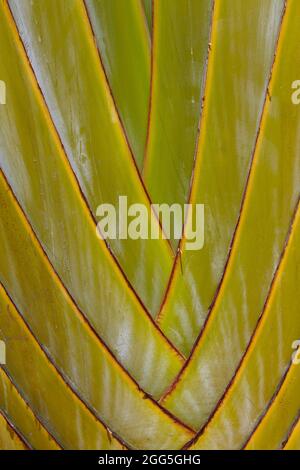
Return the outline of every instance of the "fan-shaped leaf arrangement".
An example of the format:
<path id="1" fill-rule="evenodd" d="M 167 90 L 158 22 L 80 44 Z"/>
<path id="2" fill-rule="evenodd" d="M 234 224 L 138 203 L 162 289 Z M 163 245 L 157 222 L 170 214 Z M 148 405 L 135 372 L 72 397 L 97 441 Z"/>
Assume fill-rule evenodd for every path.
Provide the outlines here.
<path id="1" fill-rule="evenodd" d="M 6 360 L 0 369 L 0 447 L 4 449 L 221 449 L 300 448 L 300 369 L 292 358 L 300 335 L 300 208 L 300 108 L 291 100 L 293 82 L 300 79 L 300 5 L 298 0 L 123 0 L 0 0 L 0 79 L 5 85 L 5 104 L 0 104 L 0 216 L 0 340 L 5 343 Z M 144 204 L 161 236 L 157 239 L 126 239 L 105 241 L 96 236 L 97 206 L 103 203 L 118 204 L 120 194 L 128 197 L 128 204 Z M 150 203 L 205 204 L 205 244 L 201 250 L 188 251 L 185 238 L 167 240 Z"/>

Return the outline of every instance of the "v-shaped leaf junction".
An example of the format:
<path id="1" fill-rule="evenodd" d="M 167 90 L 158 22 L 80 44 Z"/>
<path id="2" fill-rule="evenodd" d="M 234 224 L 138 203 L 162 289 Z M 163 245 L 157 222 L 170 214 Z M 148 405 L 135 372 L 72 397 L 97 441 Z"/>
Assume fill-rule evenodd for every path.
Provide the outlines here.
<path id="1" fill-rule="evenodd" d="M 258 449 L 300 449 L 298 347 L 300 343 L 299 290 L 300 105 L 299 94 L 300 66 L 300 5 L 298 0 L 206 0 L 23 0 L 0 0 L 0 166 L 0 449 Z M 108 204 L 117 210 L 124 197 L 129 207 L 143 207 L 157 237 L 112 237 L 106 240 L 96 232 L 100 205 Z M 204 243 L 201 249 L 189 250 L 187 229 L 190 219 L 185 213 L 177 228 L 179 235 L 167 237 L 168 227 L 153 205 L 204 206 Z"/>

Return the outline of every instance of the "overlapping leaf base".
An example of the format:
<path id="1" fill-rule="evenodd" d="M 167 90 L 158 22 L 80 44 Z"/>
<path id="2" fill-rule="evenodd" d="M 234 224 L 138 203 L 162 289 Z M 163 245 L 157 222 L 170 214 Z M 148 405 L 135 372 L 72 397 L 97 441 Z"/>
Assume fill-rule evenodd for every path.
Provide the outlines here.
<path id="1" fill-rule="evenodd" d="M 6 104 L 0 104 L 0 245 L 0 340 L 6 343 L 6 360 L 0 369 L 0 449 L 300 449 L 300 367 L 296 364 L 293 344 L 300 339 L 300 150 L 300 107 L 291 102 L 292 83 L 300 77 L 300 5 L 298 0 L 58 0 L 0 0 L 0 78 L 6 86 Z M 144 204 L 150 217 L 152 203 L 205 204 L 205 242 L 203 250 L 188 251 L 185 239 L 100 240 L 96 233 L 96 208 L 101 203 L 117 204 L 120 194 L 128 197 L 128 203 Z M 154 217 L 157 228 L 162 234 L 161 220 Z"/>

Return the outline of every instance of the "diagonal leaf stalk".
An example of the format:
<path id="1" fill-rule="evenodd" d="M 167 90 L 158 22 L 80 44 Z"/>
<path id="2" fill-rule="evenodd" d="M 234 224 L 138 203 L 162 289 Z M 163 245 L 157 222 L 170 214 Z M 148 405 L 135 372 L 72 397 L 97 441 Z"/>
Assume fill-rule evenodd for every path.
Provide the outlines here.
<path id="1" fill-rule="evenodd" d="M 81 194 L 95 220 L 97 208 L 101 203 L 109 203 L 118 208 L 120 194 L 128 197 L 128 205 L 139 203 L 145 204 L 149 217 L 152 213 L 149 198 L 142 184 L 132 156 L 129 151 L 103 71 L 87 14 L 82 1 L 76 2 L 46 0 L 41 8 L 40 2 L 22 3 L 11 1 L 9 3 L 21 37 L 26 46 L 26 52 L 40 88 L 51 118 L 73 172 L 80 187 Z M 167 240 L 161 238 L 157 240 L 132 240 L 128 238 L 124 240 L 109 240 L 110 252 L 114 253 L 113 259 L 124 276 L 126 281 L 152 315 L 157 311 L 172 265 L 172 251 Z M 74 72 L 74 67 L 80 71 L 80 81 L 68 79 Z M 59 83 L 57 79 L 57 64 L 63 60 L 64 65 L 61 69 Z M 77 50 L 75 57 L 69 51 Z M 154 223 L 158 224 L 157 218 L 153 216 Z M 43 39 L 47 30 L 47 39 Z M 73 26 L 69 28 L 70 21 Z"/>
<path id="2" fill-rule="evenodd" d="M 140 169 L 142 164 L 147 128 L 147 120 L 150 83 L 150 48 L 149 31 L 145 19 L 145 15 L 141 1 L 129 0 L 122 2 L 115 0 L 104 0 L 100 2 L 96 0 L 83 0 L 98 48 L 100 60 L 121 125 L 136 166 Z M 141 179 L 140 184 L 144 185 Z"/>
<path id="3" fill-rule="evenodd" d="M 228 253 L 220 281 L 215 292 L 214 297 L 203 325 L 201 329 L 182 369 L 174 383 L 170 385 L 169 390 L 172 390 L 175 383 L 187 366 L 193 355 L 195 349 L 205 331 L 206 326 L 212 313 L 225 278 L 226 273 L 232 253 L 232 249 L 238 234 L 238 231 L 241 219 L 241 215 L 243 211 L 249 186 L 251 174 L 254 166 L 254 159 L 256 152 L 259 136 L 261 131 L 261 127 L 268 99 L 269 88 L 272 76 L 276 55 L 278 47 L 281 29 L 286 9 L 284 6 L 281 18 L 281 22 L 278 30 L 278 34 L 270 72 L 261 111 L 253 149 L 251 153 L 251 160 L 244 189 L 237 221 L 234 229 Z M 184 250 L 185 239 L 182 236 L 177 254 L 174 261 L 172 272 L 157 319 L 158 325 L 163 321 L 162 317 L 168 313 L 164 311 L 166 305 L 169 299 L 170 292 L 173 281 L 176 285 L 177 280 L 175 277 L 177 272 L 179 271 L 179 260 Z M 189 202 L 190 204 L 194 199 L 193 192 L 195 192 L 194 178 L 192 178 Z M 200 125 L 200 129 L 201 131 L 202 116 L 201 112 Z M 200 134 L 199 132 L 197 149 L 198 147 Z M 162 402 L 165 398 L 161 397 Z M 166 396 L 168 394 L 168 390 L 165 395 Z M 193 173 L 195 174 L 195 168 Z"/>
<path id="4" fill-rule="evenodd" d="M 188 447 L 195 448 L 208 448 L 237 449 L 241 447 L 252 430 L 254 423 L 261 419 L 277 394 L 291 366 L 291 345 L 296 334 L 300 333 L 300 320 L 295 314 L 296 299 L 298 298 L 296 288 L 296 280 L 297 267 L 300 257 L 299 243 L 300 239 L 300 221 L 299 198 L 291 221 L 282 253 L 271 282 L 264 305 L 248 344 L 234 373 L 219 401 L 207 420 Z M 235 428 L 234 436 L 230 434 L 222 437 L 220 431 L 227 424 Z M 277 353 L 270 360 L 269 351 L 272 344 Z M 285 345 L 280 345 L 280 338 L 283 334 Z M 257 383 L 263 384 L 258 388 Z M 281 312 L 288 312 L 284 316 Z M 294 401 L 291 406 L 298 402 Z"/>
<path id="5" fill-rule="evenodd" d="M 297 4 L 291 1 L 284 16 L 274 67 L 274 71 L 269 89 L 271 100 L 267 100 L 251 173 L 249 180 L 249 190 L 245 197 L 245 203 L 227 271 L 212 313 L 187 365 L 171 392 L 163 402 L 166 407 L 194 428 L 201 428 L 218 402 L 235 370 L 251 336 L 264 303 L 272 277 L 278 262 L 292 214 L 299 195 L 299 186 L 294 176 L 299 173 L 298 131 L 299 109 L 293 105 L 287 92 L 293 79 L 294 67 L 290 67 L 290 61 L 299 68 L 295 45 L 297 41 L 297 32 L 295 20 L 298 16 Z M 284 118 L 289 114 L 289 122 Z M 274 119 L 274 106 L 277 111 Z M 273 164 L 277 167 L 276 173 Z"/>
<path id="6" fill-rule="evenodd" d="M 73 384 L 69 382 L 56 366 L 45 347 L 40 344 L 4 287 L 1 282 L 0 287 L 0 298 L 1 306 L 6 306 L 3 310 L 5 316 L 1 318 L 1 328 L 5 339 L 9 344 L 10 357 L 5 368 L 14 384 L 18 383 L 28 398 L 30 405 L 40 416 L 46 426 L 52 426 L 52 431 L 62 446 L 67 448 L 96 447 L 117 449 L 127 446 L 107 428 L 94 410 L 83 400 Z M 76 430 L 76 422 L 80 422 L 85 431 L 85 435 L 81 439 Z M 37 383 L 39 392 L 36 397 L 35 390 Z M 55 395 L 49 392 L 55 389 Z M 63 407 L 64 415 L 60 414 Z"/>
<path id="7" fill-rule="evenodd" d="M 291 361 L 276 390 L 265 410 L 258 420 L 243 446 L 243 449 L 250 450 L 269 450 L 281 448 L 286 439 L 289 430 L 298 412 L 299 406 L 299 399 L 300 375 L 296 365 Z"/>
<path id="8" fill-rule="evenodd" d="M 163 2 L 153 1 L 153 33 L 151 55 L 151 78 L 148 128 L 143 171 L 143 176 L 153 202 L 168 205 L 178 204 L 182 206 L 187 201 L 190 179 L 193 165 L 198 124 L 202 97 L 206 58 L 213 1 L 201 2 L 196 0 L 178 1 L 167 0 Z M 176 250 L 178 243 L 174 233 L 171 240 L 173 248 Z"/>
<path id="9" fill-rule="evenodd" d="M 1 258 L 1 277 L 18 302 L 18 306 L 43 348 L 67 384 L 75 390 L 86 407 L 124 439 L 127 444 L 132 447 L 155 446 L 179 446 L 185 435 L 192 435 L 191 431 L 158 405 L 151 396 L 144 393 L 139 386 L 127 373 L 96 335 L 65 289 L 49 262 L 30 227 L 24 215 L 16 204 L 13 195 L 4 184 L 1 205 L 1 220 L 4 225 L 1 231 L 1 243 L 5 248 Z M 127 419 L 128 413 L 136 417 L 136 427 L 141 422 L 150 424 L 143 431 L 136 432 L 135 427 L 128 428 Z M 87 377 L 85 372 L 87 369 L 94 372 Z M 11 259 L 14 259 L 14 271 L 11 270 Z M 165 437 L 161 440 L 161 433 L 165 430 Z M 122 405 L 126 399 L 126 408 Z M 35 302 L 39 297 L 39 305 Z M 64 327 L 58 329 L 58 324 Z M 17 357 L 24 357 L 21 353 Z M 120 393 L 123 399 L 119 400 Z M 145 361 L 143 367 L 145 372 Z"/>
<path id="10" fill-rule="evenodd" d="M 212 30 L 214 18 L 215 4 L 215 0 L 212 3 L 212 10 L 210 18 L 210 22 L 208 42 L 207 55 L 203 75 L 203 94 L 201 102 L 201 108 L 199 120 L 195 151 L 192 171 L 191 176 L 189 192 L 187 201 L 188 205 L 192 203 L 192 190 L 194 182 L 195 173 L 196 167 L 196 162 L 199 154 L 198 152 L 199 140 L 202 124 L 203 108 L 205 104 L 206 89 L 207 81 L 207 73 L 210 53 L 212 46 Z M 171 287 L 174 280 L 175 270 L 180 268 L 182 271 L 181 262 L 181 256 L 184 249 L 184 236 L 188 214 L 187 214 L 183 227 L 182 232 L 182 236 L 179 242 L 174 259 L 172 269 L 164 295 L 163 299 L 156 317 L 156 321 L 159 325 L 162 316 L 165 305 L 167 302 Z"/>
<path id="11" fill-rule="evenodd" d="M 300 414 L 299 414 L 292 427 L 286 439 L 286 443 L 284 445 L 283 450 L 299 450 L 300 446 Z"/>
<path id="12" fill-rule="evenodd" d="M 0 409 L 0 450 L 30 450 L 30 447 L 21 434 L 16 430 L 14 426 Z"/>
<path id="13" fill-rule="evenodd" d="M 241 4 L 237 2 L 232 4 L 233 9 L 229 9 L 225 1 L 217 0 L 215 9 L 211 43 L 212 44 L 206 82 L 205 101 L 202 114 L 196 162 L 192 184 L 190 203 L 205 203 L 205 239 L 204 248 L 197 252 L 189 252 L 185 250 L 185 242 L 183 238 L 167 289 L 161 307 L 157 321 L 161 328 L 184 355 L 188 356 L 197 340 L 199 330 L 204 328 L 220 289 L 231 253 L 248 185 L 257 138 L 260 131 L 260 124 L 267 97 L 267 93 L 282 19 L 284 12 L 284 2 L 274 4 L 270 2 L 260 11 L 263 5 L 255 2 L 255 8 L 249 7 L 249 16 L 244 12 L 242 18 L 239 11 Z M 265 34 L 265 27 L 259 19 L 266 14 L 265 20 L 270 22 L 273 28 L 267 46 L 268 57 L 260 53 L 261 49 L 258 39 L 254 49 L 253 38 Z M 237 78 L 235 71 L 236 51 L 237 44 L 235 37 L 241 39 L 245 48 L 251 52 L 257 62 L 249 66 L 249 56 L 241 55 L 239 63 L 241 77 Z M 236 144 L 237 137 L 236 130 L 241 120 L 247 122 L 247 133 L 245 131 L 242 151 Z M 246 84 L 252 80 L 256 88 L 260 87 L 254 102 L 250 86 L 248 95 Z M 220 31 L 216 28 L 219 21 L 223 21 L 228 28 Z M 226 115 L 219 116 L 220 102 L 226 109 Z M 218 197 L 221 185 L 228 198 Z M 250 28 L 247 18 L 255 15 L 255 21 Z M 223 64 L 228 49 L 230 64 Z M 220 82 L 220 77 L 229 85 L 225 88 Z M 230 122 L 228 130 L 224 130 L 224 122 Z M 241 29 L 245 30 L 243 38 L 239 37 Z M 245 21 L 244 27 L 240 27 L 239 20 Z M 226 168 L 223 164 L 226 155 Z M 181 275 L 181 263 L 184 268 Z M 246 108 L 251 110 L 252 117 Z"/>
<path id="14" fill-rule="evenodd" d="M 1 108 L 1 142 L 3 146 L 3 167 L 11 185 L 27 216 L 30 216 L 32 226 L 42 245 L 77 304 L 89 319 L 94 328 L 126 368 L 139 382 L 142 387 L 154 396 L 164 389 L 180 367 L 182 360 L 157 328 L 149 316 L 145 315 L 135 295 L 127 287 L 122 276 L 107 254 L 103 241 L 97 239 L 93 220 L 81 197 L 77 183 L 71 171 L 60 143 L 30 69 L 21 50 L 15 50 L 14 24 L 5 22 L 1 31 L 3 42 L 6 46 L 3 50 L 2 72 L 7 82 L 15 90 L 11 105 Z M 131 332 L 137 339 L 134 352 L 132 347 L 128 347 L 121 332 Z M 18 98 L 20 92 L 23 105 L 20 109 Z M 149 365 L 146 375 L 144 365 L 146 361 Z M 7 140 L 8 130 L 13 137 Z M 26 191 L 31 186 L 31 195 Z M 108 316 L 107 304 L 110 308 Z M 162 367 L 157 369 L 158 363 Z"/>
<path id="15" fill-rule="evenodd" d="M 48 431 L 39 418 L 33 411 L 28 402 L 24 398 L 20 390 L 16 387 L 11 378 L 3 366 L 0 367 L 0 409 L 2 409 L 5 415 L 9 417 L 11 421 L 18 430 L 19 428 L 21 433 L 25 438 L 27 442 L 29 442 L 31 447 L 35 449 L 54 450 L 60 450 L 61 447 L 52 434 Z"/>
<path id="16" fill-rule="evenodd" d="M 125 13 L 130 13 L 134 18 L 127 19 L 127 23 L 131 25 L 134 22 L 139 24 L 140 39 L 135 38 L 129 46 L 143 46 L 144 57 L 138 63 L 145 61 L 147 70 L 142 73 L 143 77 L 134 78 L 130 76 L 124 80 L 124 68 L 127 73 L 132 72 L 132 67 L 130 70 L 126 63 L 122 65 L 123 56 L 129 55 L 122 50 L 124 43 L 123 37 L 128 35 L 128 31 L 124 32 L 120 32 L 117 25 L 118 17 L 121 16 L 120 23 L 124 28 L 126 21 L 120 10 L 120 4 L 115 0 L 105 0 L 100 4 L 92 0 L 82 0 L 87 15 L 92 33 L 99 48 L 97 48 L 100 64 L 105 76 L 107 85 L 127 143 L 134 166 L 138 175 L 139 181 L 151 207 L 151 211 L 158 222 L 160 229 L 160 234 L 169 246 L 170 255 L 173 255 L 173 250 L 168 237 L 165 236 L 160 220 L 152 206 L 152 202 L 146 186 L 140 174 L 140 168 L 142 164 L 142 148 L 144 152 L 147 125 L 142 126 L 141 124 L 144 120 L 143 115 L 145 115 L 145 121 L 148 121 L 148 107 L 150 84 L 150 63 L 149 42 L 147 37 L 145 37 L 145 32 L 141 18 L 141 3 L 134 0 L 126 0 L 131 3 L 126 3 Z M 121 117 L 121 110 L 125 116 L 131 106 L 133 108 L 128 121 L 137 120 L 135 131 L 132 131 L 132 139 L 138 139 L 140 143 L 136 143 L 135 147 L 140 147 L 140 149 L 133 152 L 128 136 Z M 110 36 L 120 35 L 119 46 L 121 50 L 111 44 L 112 51 L 108 45 L 103 44 L 103 28 L 107 27 L 105 18 L 112 16 L 112 23 L 115 30 L 110 32 L 106 31 L 106 39 L 109 44 Z M 112 67 L 107 58 L 105 68 L 103 56 L 108 53 L 111 61 L 112 56 L 116 55 L 115 66 L 120 71 L 111 71 L 109 80 L 107 69 Z M 141 95 L 146 89 L 146 97 L 135 97 L 130 100 L 128 96 L 128 88 L 132 88 L 131 93 L 137 95 L 137 89 Z M 138 106 L 144 105 L 142 111 L 135 108 L 132 103 L 134 101 Z M 119 86 L 115 83 L 110 83 L 117 80 L 118 76 L 122 77 Z M 118 100 L 122 103 L 118 106 L 114 97 L 115 93 L 118 96 Z M 133 56 L 138 54 L 139 50 L 135 50 L 129 54 Z M 125 104 L 120 101 L 126 97 Z M 123 86 L 125 90 L 117 90 Z M 134 29 L 130 26 L 130 33 Z M 142 136 L 138 137 L 141 132 L 142 127 Z M 105 48 L 110 49 L 107 53 Z M 95 13 L 92 16 L 89 12 Z M 114 94 L 113 89 L 117 89 Z M 123 120 L 126 121 L 126 115 Z"/>

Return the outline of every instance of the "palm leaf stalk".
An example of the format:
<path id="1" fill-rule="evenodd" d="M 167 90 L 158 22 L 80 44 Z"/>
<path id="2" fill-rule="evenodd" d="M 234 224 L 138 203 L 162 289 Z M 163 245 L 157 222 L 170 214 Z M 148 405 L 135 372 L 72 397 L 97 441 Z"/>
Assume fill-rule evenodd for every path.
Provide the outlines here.
<path id="1" fill-rule="evenodd" d="M 6 351 L 0 369 L 0 449 L 112 449 L 300 449 L 300 408 L 297 346 L 300 338 L 299 294 L 300 274 L 300 152 L 300 108 L 291 97 L 300 76 L 299 39 L 300 6 L 298 0 L 91 0 L 0 0 L 1 87 L 0 126 L 0 340 Z M 142 204 L 159 237 L 104 239 L 96 233 L 98 205 L 106 203 L 118 208 L 121 196 L 126 196 L 129 205 Z M 205 204 L 205 241 L 202 250 L 188 250 L 184 219 L 180 238 L 166 238 L 166 225 L 152 204 L 183 205 Z"/>

